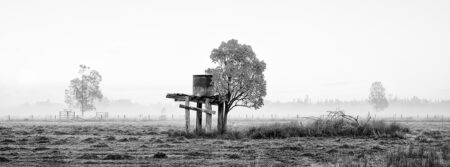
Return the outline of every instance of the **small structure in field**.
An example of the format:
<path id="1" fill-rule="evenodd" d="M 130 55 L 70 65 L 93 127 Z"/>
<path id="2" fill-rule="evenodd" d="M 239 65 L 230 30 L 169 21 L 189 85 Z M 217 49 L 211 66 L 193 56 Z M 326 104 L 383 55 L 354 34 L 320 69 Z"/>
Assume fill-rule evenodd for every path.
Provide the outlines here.
<path id="1" fill-rule="evenodd" d="M 62 120 L 73 120 L 77 117 L 75 117 L 75 112 L 71 110 L 67 109 L 63 109 L 65 110 L 59 112 L 59 119 Z"/>
<path id="2" fill-rule="evenodd" d="M 213 115 L 216 112 L 212 110 L 212 105 L 218 105 L 218 113 L 219 115 L 223 113 L 223 103 L 220 101 L 219 96 L 214 96 L 213 94 L 212 79 L 212 75 L 193 75 L 193 95 L 184 94 L 180 93 L 172 93 L 167 94 L 166 98 L 171 98 L 177 101 L 183 101 L 185 102 L 184 106 L 182 103 L 179 107 L 185 109 L 186 133 L 190 131 L 190 110 L 196 111 L 196 128 L 195 132 L 202 132 L 202 113 L 206 113 L 206 132 L 211 132 L 212 113 Z M 218 130 L 221 131 L 223 119 L 223 117 L 218 116 Z M 195 102 L 197 107 L 190 106 L 190 102 Z M 205 104 L 205 108 L 202 108 L 203 104 Z"/>
<path id="3" fill-rule="evenodd" d="M 159 116 L 159 120 L 166 120 L 167 119 L 166 110 L 164 107 L 161 111 L 161 115 Z"/>
<path id="4" fill-rule="evenodd" d="M 95 118 L 97 119 L 104 120 L 102 119 L 107 119 L 109 115 L 108 116 L 108 112 L 96 112 L 96 114 Z"/>

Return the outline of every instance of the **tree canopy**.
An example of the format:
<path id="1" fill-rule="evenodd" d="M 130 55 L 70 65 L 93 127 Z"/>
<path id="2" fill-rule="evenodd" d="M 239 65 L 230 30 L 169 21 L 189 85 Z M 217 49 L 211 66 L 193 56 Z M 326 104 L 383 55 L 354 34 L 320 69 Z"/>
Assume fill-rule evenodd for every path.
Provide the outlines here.
<path id="1" fill-rule="evenodd" d="M 371 87 L 370 90 L 369 99 L 369 103 L 373 105 L 374 109 L 377 111 L 381 111 L 388 107 L 389 103 L 385 95 L 385 89 L 382 84 L 381 82 L 373 82 Z"/>
<path id="2" fill-rule="evenodd" d="M 206 70 L 206 73 L 213 75 L 214 90 L 220 97 L 225 102 L 224 125 L 226 128 L 226 119 L 228 112 L 232 110 L 235 107 L 244 107 L 258 109 L 265 104 L 262 98 L 266 96 L 266 81 L 263 73 L 266 68 L 266 63 L 263 61 L 258 59 L 255 54 L 250 45 L 240 44 L 234 38 L 226 42 L 222 42 L 218 48 L 212 50 L 210 57 L 213 63 L 217 65 L 215 68 L 210 68 Z"/>
<path id="3" fill-rule="evenodd" d="M 80 77 L 74 78 L 70 82 L 69 88 L 65 90 L 65 102 L 69 108 L 79 107 L 84 116 L 84 112 L 94 110 L 96 109 L 94 103 L 95 100 L 100 100 L 104 97 L 100 89 L 100 85 L 99 85 L 102 80 L 102 76 L 95 70 L 91 70 L 89 66 L 84 65 L 80 65 L 80 69 L 79 71 Z"/>

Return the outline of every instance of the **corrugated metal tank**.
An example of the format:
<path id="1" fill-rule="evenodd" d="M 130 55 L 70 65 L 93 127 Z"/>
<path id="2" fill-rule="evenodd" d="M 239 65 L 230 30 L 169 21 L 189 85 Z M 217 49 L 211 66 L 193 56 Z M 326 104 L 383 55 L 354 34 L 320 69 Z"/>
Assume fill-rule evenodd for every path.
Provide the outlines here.
<path id="1" fill-rule="evenodd" d="M 193 75 L 193 95 L 196 96 L 213 96 L 213 90 L 212 79 L 212 75 Z"/>

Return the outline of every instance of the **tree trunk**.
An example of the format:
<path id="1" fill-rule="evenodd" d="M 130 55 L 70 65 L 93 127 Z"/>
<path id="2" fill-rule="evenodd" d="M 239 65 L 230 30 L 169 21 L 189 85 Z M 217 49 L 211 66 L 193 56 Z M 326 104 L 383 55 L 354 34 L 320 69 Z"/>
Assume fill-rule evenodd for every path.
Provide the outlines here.
<path id="1" fill-rule="evenodd" d="M 84 114 L 85 110 L 84 112 L 84 106 L 82 102 L 81 107 L 81 114 L 84 119 Z"/>
<path id="2" fill-rule="evenodd" d="M 223 123 L 224 103 L 219 103 L 218 106 L 218 119 L 217 130 L 221 135 L 223 132 Z"/>

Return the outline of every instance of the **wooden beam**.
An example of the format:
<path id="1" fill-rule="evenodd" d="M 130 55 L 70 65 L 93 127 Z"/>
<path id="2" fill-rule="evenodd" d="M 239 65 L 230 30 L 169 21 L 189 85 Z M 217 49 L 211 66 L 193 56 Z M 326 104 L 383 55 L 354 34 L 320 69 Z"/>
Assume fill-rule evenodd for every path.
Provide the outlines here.
<path id="1" fill-rule="evenodd" d="M 197 110 L 196 123 L 196 132 L 198 133 L 202 132 L 202 110 L 201 112 L 202 108 L 202 103 L 198 102 L 197 103 L 197 108 L 201 109 L 199 110 Z"/>
<path id="2" fill-rule="evenodd" d="M 185 101 L 185 97 L 188 96 L 191 103 L 192 102 L 196 102 L 205 103 L 206 101 L 206 99 L 210 99 L 210 104 L 213 105 L 218 105 L 220 103 L 220 99 L 219 96 L 200 96 L 202 97 L 190 95 L 178 93 L 168 93 L 166 96 L 166 98 L 170 98 L 175 100 L 173 101 Z"/>
<path id="3" fill-rule="evenodd" d="M 186 129 L 186 133 L 189 133 L 190 129 L 190 113 L 189 109 L 186 109 L 185 112 Z M 185 105 L 188 106 L 189 106 L 189 98 L 187 95 L 185 98 Z"/>
<path id="4" fill-rule="evenodd" d="M 181 104 L 180 103 L 179 107 L 182 108 L 191 110 L 203 112 L 207 113 L 214 114 L 217 112 L 215 111 L 206 109 L 196 108 L 198 107 L 193 107 Z"/>
<path id="5" fill-rule="evenodd" d="M 211 133 L 212 132 L 211 127 L 212 119 L 212 115 L 210 113 L 206 113 L 206 122 L 205 129 L 207 133 Z M 207 106 L 205 106 L 207 110 L 212 110 L 211 105 L 209 103 L 209 99 L 206 99 L 206 103 L 204 104 Z"/>

